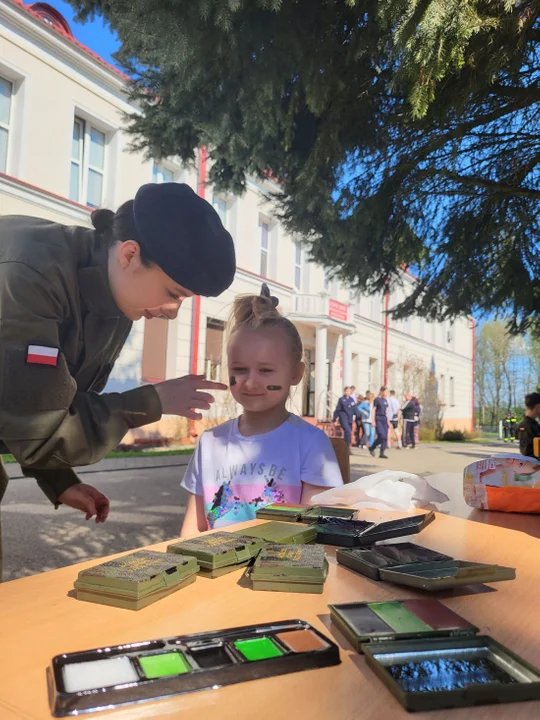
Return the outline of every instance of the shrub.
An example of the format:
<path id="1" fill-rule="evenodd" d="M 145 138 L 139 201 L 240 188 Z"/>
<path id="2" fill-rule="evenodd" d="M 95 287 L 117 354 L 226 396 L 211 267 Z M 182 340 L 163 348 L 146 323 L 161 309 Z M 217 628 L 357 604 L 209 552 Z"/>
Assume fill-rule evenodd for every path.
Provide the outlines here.
<path id="1" fill-rule="evenodd" d="M 442 440 L 450 442 L 466 442 L 466 437 L 464 432 L 460 430 L 450 430 L 442 433 Z"/>

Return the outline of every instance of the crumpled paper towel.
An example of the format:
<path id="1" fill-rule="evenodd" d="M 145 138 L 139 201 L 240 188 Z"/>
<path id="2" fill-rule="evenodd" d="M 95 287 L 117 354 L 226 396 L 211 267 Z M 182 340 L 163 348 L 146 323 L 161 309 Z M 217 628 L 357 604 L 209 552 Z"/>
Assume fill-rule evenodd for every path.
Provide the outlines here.
<path id="1" fill-rule="evenodd" d="M 449 500 L 448 496 L 430 485 L 425 478 L 409 473 L 398 471 L 386 470 L 363 477 L 351 483 L 327 490 L 312 497 L 311 504 L 334 505 L 340 504 L 355 508 L 372 508 L 380 510 L 400 510 L 409 511 L 418 507 L 424 507 L 432 503 L 443 503 Z"/>

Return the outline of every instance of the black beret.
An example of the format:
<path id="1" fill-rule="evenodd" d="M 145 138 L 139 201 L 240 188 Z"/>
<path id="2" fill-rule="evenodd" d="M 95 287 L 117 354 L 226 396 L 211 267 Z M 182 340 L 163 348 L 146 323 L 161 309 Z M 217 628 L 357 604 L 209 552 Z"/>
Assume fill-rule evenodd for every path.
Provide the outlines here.
<path id="1" fill-rule="evenodd" d="M 197 295 L 217 297 L 232 284 L 236 268 L 235 253 L 232 237 L 223 226 L 218 214 L 208 202 L 196 194 L 187 184 L 169 183 L 142 185 L 135 196 L 133 208 L 135 226 L 141 242 L 147 249 L 164 272 L 180 285 Z"/>

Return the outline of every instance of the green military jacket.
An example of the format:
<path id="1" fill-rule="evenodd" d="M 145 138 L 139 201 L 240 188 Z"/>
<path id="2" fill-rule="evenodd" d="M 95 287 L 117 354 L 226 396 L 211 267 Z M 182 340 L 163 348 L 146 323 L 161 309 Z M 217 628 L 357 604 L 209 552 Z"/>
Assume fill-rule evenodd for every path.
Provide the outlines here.
<path id="1" fill-rule="evenodd" d="M 153 386 L 144 386 L 122 393 L 100 394 L 131 329 L 131 323 L 116 307 L 108 281 L 108 239 L 94 230 L 64 226 L 36 218 L 17 216 L 0 216 L 0 439 L 4 447 L 0 452 L 11 452 L 22 466 L 25 475 L 34 477 L 53 503 L 69 487 L 79 481 L 71 467 L 96 463 L 119 443 L 128 430 L 158 420 L 162 414 L 160 400 Z"/>

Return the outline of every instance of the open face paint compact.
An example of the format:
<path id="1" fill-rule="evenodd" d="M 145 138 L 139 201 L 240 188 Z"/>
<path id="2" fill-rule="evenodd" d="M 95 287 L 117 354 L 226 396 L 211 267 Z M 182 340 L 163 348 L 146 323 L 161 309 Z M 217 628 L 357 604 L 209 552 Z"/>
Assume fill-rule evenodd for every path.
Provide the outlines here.
<path id="1" fill-rule="evenodd" d="M 424 528 L 435 520 L 435 516 L 433 512 L 421 515 L 416 515 L 386 522 L 374 523 L 358 520 L 347 520 L 339 518 L 322 518 L 313 525 L 317 532 L 316 539 L 317 543 L 348 547 L 371 546 L 380 541 L 420 533 Z"/>
<path id="2" fill-rule="evenodd" d="M 199 575 L 211 578 L 216 578 L 247 565 L 259 552 L 264 545 L 264 540 L 256 538 L 218 531 L 214 533 L 170 544 L 167 548 L 168 553 L 178 554 L 195 557 L 200 566 Z"/>
<path id="3" fill-rule="evenodd" d="M 332 621 L 358 651 L 365 654 L 367 663 L 408 711 L 421 711 L 486 704 L 540 699 L 540 672 L 490 637 L 477 635 L 478 629 L 440 603 L 432 599 L 329 605 Z"/>
<path id="4" fill-rule="evenodd" d="M 340 664 L 338 646 L 301 619 L 282 622 L 215 631 L 73 653 L 56 656 L 47 670 L 50 707 L 54 717 L 63 717 L 127 704 L 304 670 Z"/>
<path id="5" fill-rule="evenodd" d="M 516 569 L 497 565 L 461 561 L 423 547 L 410 543 L 397 544 L 376 546 L 369 549 L 340 549 L 335 553 L 338 563 L 374 580 L 381 580 L 431 591 L 443 590 L 472 584 L 496 582 L 515 579 Z"/>
<path id="6" fill-rule="evenodd" d="M 323 545 L 268 545 L 263 548 L 252 566 L 246 570 L 246 578 L 250 580 L 254 590 L 264 590 L 284 592 L 317 593 L 322 593 L 325 581 L 328 574 L 328 563 Z"/>
<path id="7" fill-rule="evenodd" d="M 246 528 L 241 531 L 231 532 L 232 535 L 253 537 L 262 539 L 265 543 L 284 544 L 306 544 L 315 540 L 317 535 L 316 529 L 312 526 L 301 525 L 295 526 L 289 523 L 277 522 L 268 522 L 260 525 L 256 525 Z"/>
<path id="8" fill-rule="evenodd" d="M 314 522 L 321 518 L 327 518 L 334 517 L 351 520 L 356 516 L 357 511 L 352 509 L 330 506 L 291 505 L 275 503 L 266 506 L 257 510 L 256 515 L 257 519 L 262 519 L 275 520 L 289 522 L 300 522 L 307 523 Z"/>
<path id="9" fill-rule="evenodd" d="M 142 550 L 80 571 L 74 586 L 77 591 L 77 599 L 97 603 L 128 609 L 138 610 L 171 594 L 195 581 L 199 568 L 196 558 L 176 555 L 155 551 Z"/>

